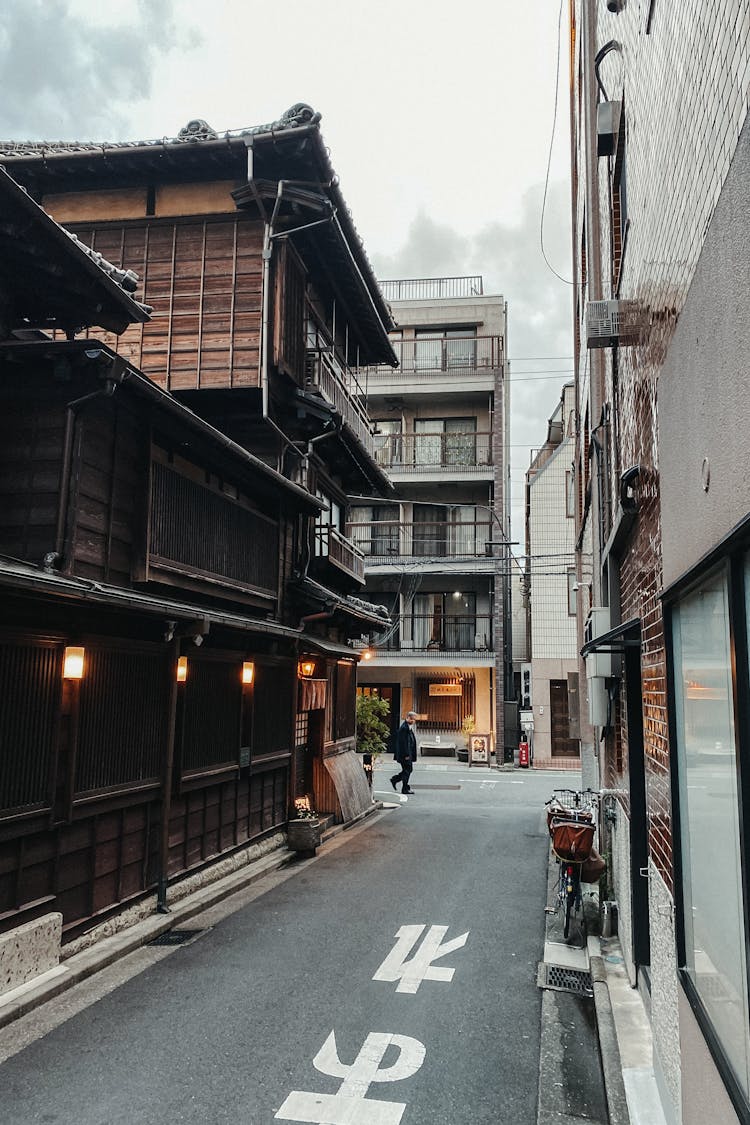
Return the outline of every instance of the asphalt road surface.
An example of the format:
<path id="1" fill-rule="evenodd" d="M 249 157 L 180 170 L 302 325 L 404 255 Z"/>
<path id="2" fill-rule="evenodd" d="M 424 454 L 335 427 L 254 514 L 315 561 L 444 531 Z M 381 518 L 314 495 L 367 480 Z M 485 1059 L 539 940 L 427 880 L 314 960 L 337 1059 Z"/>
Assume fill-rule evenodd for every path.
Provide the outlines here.
<path id="1" fill-rule="evenodd" d="M 390 761 L 375 771 L 374 795 L 396 805 L 326 843 L 315 859 L 285 868 L 189 924 L 200 932 L 182 947 L 145 949 L 0 1032 L 0 1121 L 5 1125 L 39 1122 L 78 1125 L 224 1125 L 268 1125 L 279 1120 L 324 1125 L 537 1125 L 541 998 L 535 979 L 543 948 L 547 841 L 541 806 L 560 776 L 419 761 L 412 777 L 415 795 L 402 804 L 389 786 Z"/>

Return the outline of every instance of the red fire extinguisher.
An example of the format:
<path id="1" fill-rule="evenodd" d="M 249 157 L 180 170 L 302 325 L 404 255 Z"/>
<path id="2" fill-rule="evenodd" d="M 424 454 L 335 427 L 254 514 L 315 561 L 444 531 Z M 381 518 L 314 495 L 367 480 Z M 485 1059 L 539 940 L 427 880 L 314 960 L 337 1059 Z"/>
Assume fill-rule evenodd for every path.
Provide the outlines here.
<path id="1" fill-rule="evenodd" d="M 529 766 L 529 746 L 528 742 L 524 737 L 519 744 L 519 767 L 528 768 Z"/>

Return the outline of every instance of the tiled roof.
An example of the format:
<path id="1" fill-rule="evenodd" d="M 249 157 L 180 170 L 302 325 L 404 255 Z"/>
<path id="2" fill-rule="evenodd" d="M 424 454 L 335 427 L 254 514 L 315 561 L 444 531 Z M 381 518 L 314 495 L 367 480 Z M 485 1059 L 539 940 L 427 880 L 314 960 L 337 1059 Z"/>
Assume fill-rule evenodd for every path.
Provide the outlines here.
<path id="1" fill-rule="evenodd" d="M 115 142 L 105 141 L 22 141 L 0 140 L 0 159 L 36 155 L 42 156 L 46 153 L 106 152 L 112 150 L 122 150 L 169 145 L 198 144 L 205 141 L 236 138 L 268 134 L 318 123 L 321 116 L 305 103 L 297 103 L 288 110 L 275 122 L 238 130 L 232 130 L 219 134 L 201 119 L 193 119 L 173 138 L 165 137 L 147 140 Z"/>

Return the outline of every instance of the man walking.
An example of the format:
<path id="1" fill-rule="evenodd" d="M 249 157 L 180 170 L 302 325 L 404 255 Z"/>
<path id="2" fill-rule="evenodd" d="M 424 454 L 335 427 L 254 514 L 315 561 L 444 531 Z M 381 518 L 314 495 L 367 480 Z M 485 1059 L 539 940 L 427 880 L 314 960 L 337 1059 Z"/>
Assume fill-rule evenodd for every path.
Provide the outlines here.
<path id="1" fill-rule="evenodd" d="M 396 736 L 394 757 L 401 766 L 401 772 L 391 777 L 391 784 L 395 791 L 399 780 L 402 785 L 402 794 L 409 794 L 413 792 L 410 787 L 409 780 L 416 757 L 417 746 L 414 728 L 417 716 L 415 711 L 409 711 L 398 729 Z"/>

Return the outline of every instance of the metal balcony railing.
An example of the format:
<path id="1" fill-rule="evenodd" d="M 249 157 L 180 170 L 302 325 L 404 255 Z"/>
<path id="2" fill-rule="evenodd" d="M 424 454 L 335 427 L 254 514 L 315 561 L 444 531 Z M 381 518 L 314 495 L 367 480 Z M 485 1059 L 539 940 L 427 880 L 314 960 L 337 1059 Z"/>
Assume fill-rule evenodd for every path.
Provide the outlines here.
<path id="1" fill-rule="evenodd" d="M 490 652 L 493 647 L 492 615 L 475 615 L 445 616 L 406 614 L 394 618 L 395 626 L 379 639 L 376 633 L 374 640 L 375 648 L 383 651 L 408 653 L 437 651 L 444 652 Z"/>
<path id="2" fill-rule="evenodd" d="M 344 536 L 333 527 L 325 525 L 316 525 L 314 540 L 315 558 L 320 559 L 326 559 L 330 562 L 361 582 L 364 582 L 364 555 L 357 545 Z"/>
<path id="3" fill-rule="evenodd" d="M 361 387 L 370 387 L 373 381 L 398 381 L 408 376 L 411 381 L 427 380 L 446 373 L 463 379 L 480 374 L 488 375 L 502 368 L 504 360 L 503 336 L 480 336 L 482 337 L 411 338 L 391 341 L 399 362 L 399 368 L 395 370 L 389 366 L 375 365 L 359 368 L 357 375 Z"/>
<path id="4" fill-rule="evenodd" d="M 491 433 L 471 431 L 464 433 L 414 433 L 375 435 L 376 460 L 385 468 L 411 472 L 445 469 L 477 470 L 492 465 Z"/>
<path id="5" fill-rule="evenodd" d="M 388 280 L 379 282 L 383 295 L 388 301 L 403 300 L 427 300 L 479 296 L 483 296 L 483 280 L 481 275 L 448 277 Z"/>
<path id="6" fill-rule="evenodd" d="M 383 521 L 374 522 L 348 523 L 347 528 L 348 536 L 364 556 L 386 560 L 415 557 L 432 558 L 468 558 L 485 557 L 487 553 L 486 544 L 492 540 L 491 523 L 486 522 L 456 523 Z"/>
<path id="7" fill-rule="evenodd" d="M 355 433 L 364 447 L 371 456 L 376 456 L 372 431 L 373 427 L 364 404 L 364 391 L 358 382 L 355 372 L 335 356 L 330 348 L 307 348 L 306 379 L 306 389 L 321 394 L 341 415 Z"/>

